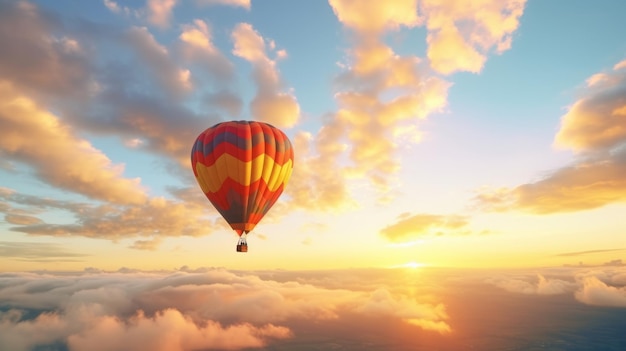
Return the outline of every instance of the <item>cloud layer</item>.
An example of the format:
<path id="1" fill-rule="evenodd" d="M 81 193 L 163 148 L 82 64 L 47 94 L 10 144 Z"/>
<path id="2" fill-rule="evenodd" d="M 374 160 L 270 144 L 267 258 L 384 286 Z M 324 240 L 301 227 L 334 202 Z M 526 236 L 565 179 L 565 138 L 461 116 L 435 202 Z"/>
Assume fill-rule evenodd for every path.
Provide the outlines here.
<path id="1" fill-rule="evenodd" d="M 177 272 L 141 272 L 123 268 L 116 272 L 103 272 L 93 268 L 80 272 L 0 273 L 0 338 L 11 351 L 22 351 L 48 347 L 67 348 L 72 351 L 95 350 L 194 350 L 264 348 L 302 350 L 321 347 L 406 350 L 425 349 L 457 350 L 465 346 L 504 349 L 517 346 L 531 349 L 538 345 L 586 346 L 597 341 L 592 338 L 567 339 L 568 334 L 582 336 L 581 332 L 603 327 L 603 337 L 623 340 L 620 308 L 624 308 L 623 267 L 602 267 L 543 269 L 535 271 L 499 271 L 406 270 L 280 271 L 237 272 L 214 268 L 191 269 L 182 266 Z M 610 325 L 601 324 L 608 317 Z"/>
<path id="2" fill-rule="evenodd" d="M 391 318 L 436 332 L 449 331 L 442 306 L 421 303 L 382 287 L 372 290 L 359 290 L 368 287 L 358 284 L 338 289 L 288 279 L 290 274 L 285 272 L 280 280 L 218 269 L 203 269 L 198 272 L 189 272 L 184 270 L 172 273 L 78 273 L 74 275 L 34 274 L 0 274 L 0 337 L 4 345 L 15 351 L 29 350 L 37 346 L 65 343 L 70 350 L 120 350 L 127 347 L 136 350 L 157 350 L 238 349 L 264 346 L 276 340 L 295 337 L 292 326 L 304 322 L 311 326 L 328 320 L 336 320 L 353 313 L 369 318 Z"/>

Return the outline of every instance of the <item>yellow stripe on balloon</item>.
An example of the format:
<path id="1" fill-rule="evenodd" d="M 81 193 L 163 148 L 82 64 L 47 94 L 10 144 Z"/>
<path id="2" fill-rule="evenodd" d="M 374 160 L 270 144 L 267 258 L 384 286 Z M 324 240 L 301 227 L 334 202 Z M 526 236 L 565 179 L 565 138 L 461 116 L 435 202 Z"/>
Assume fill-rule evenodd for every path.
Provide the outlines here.
<path id="1" fill-rule="evenodd" d="M 279 188 L 284 181 L 276 181 L 283 172 L 290 175 L 293 167 L 292 160 L 289 160 L 282 165 L 276 164 L 274 160 L 267 155 L 261 154 L 249 162 L 245 162 L 240 160 L 234 156 L 224 153 L 216 160 L 214 164 L 208 167 L 199 162 L 196 163 L 196 170 L 201 188 L 206 193 L 210 192 L 215 193 L 220 189 L 225 180 L 229 178 L 244 186 L 248 186 L 252 183 L 262 178 L 268 186 L 268 190 L 273 191 Z M 237 173 L 223 171 L 219 172 L 220 169 L 225 170 L 239 169 Z M 209 175 L 217 173 L 218 179 L 215 179 Z M 268 181 L 272 178 L 272 184 Z"/>

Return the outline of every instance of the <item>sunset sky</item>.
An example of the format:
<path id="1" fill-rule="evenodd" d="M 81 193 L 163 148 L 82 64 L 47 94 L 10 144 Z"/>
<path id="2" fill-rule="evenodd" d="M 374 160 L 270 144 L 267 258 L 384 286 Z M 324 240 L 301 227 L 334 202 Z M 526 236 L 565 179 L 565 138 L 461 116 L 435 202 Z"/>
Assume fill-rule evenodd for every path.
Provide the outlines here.
<path id="1" fill-rule="evenodd" d="M 626 1 L 457 0 L 329 1 L 259 0 L 0 1 L 0 338 L 12 350 L 126 350 L 177 351 L 275 346 L 270 350 L 311 350 L 308 345 L 337 350 L 378 350 L 457 349 L 471 344 L 483 350 L 501 350 L 513 334 L 517 349 L 571 343 L 571 348 L 604 345 L 606 350 L 623 349 L 624 312 L 626 291 Z M 281 198 L 248 237 L 249 253 L 235 253 L 236 235 L 207 200 L 193 176 L 189 155 L 195 139 L 204 129 L 225 120 L 256 120 L 270 123 L 287 133 L 295 149 L 294 172 Z M 503 336 L 500 342 L 483 338 L 495 325 Z M 581 330 L 604 332 L 585 338 Z M 371 333 L 384 320 L 388 329 Z"/>
<path id="2" fill-rule="evenodd" d="M 621 19 L 626 6 L 619 1 L 573 2 L 566 7 L 554 1 L 418 1 L 368 2 L 346 1 L 267 1 L 223 0 L 119 2 L 52 2 L 3 1 L 0 22 L 0 130 L 0 208 L 1 212 L 0 270 L 119 268 L 155 269 L 206 266 L 304 269 L 397 266 L 408 264 L 454 267 L 529 267 L 584 263 L 599 264 L 626 257 L 623 215 L 626 210 L 626 98 L 626 23 Z M 201 192 L 190 168 L 189 153 L 196 136 L 214 123 L 235 118 L 270 122 L 287 133 L 295 147 L 295 171 L 281 199 L 249 237 L 250 253 L 242 255 L 234 252 L 235 236 Z"/>

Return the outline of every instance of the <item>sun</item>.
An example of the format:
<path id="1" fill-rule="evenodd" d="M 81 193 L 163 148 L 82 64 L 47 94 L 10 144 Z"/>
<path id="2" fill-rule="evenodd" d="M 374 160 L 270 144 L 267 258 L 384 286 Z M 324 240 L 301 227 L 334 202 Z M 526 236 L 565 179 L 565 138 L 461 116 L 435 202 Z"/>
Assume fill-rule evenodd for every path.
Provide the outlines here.
<path id="1" fill-rule="evenodd" d="M 413 261 L 406 263 L 403 266 L 403 267 L 408 268 L 415 269 L 423 267 L 425 265 L 422 263 L 420 263 Z"/>

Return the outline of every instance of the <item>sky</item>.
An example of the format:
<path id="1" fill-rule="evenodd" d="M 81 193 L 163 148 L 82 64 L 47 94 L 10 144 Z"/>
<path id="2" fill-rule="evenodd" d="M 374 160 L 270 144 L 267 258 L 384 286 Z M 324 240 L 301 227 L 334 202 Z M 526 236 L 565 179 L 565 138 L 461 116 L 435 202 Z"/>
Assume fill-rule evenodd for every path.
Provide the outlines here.
<path id="1" fill-rule="evenodd" d="M 328 350 L 456 350 L 469 344 L 483 350 L 554 348 L 624 350 L 626 291 L 626 42 L 625 1 L 454 0 L 326 1 L 254 0 L 0 1 L 0 339 L 12 350 L 159 350 L 178 351 L 211 349 Z M 254 120 L 270 123 L 285 132 L 294 146 L 294 171 L 280 199 L 248 236 L 249 252 L 235 252 L 237 237 L 203 194 L 191 170 L 190 152 L 196 137 L 209 126 L 228 120 Z"/>
<path id="2" fill-rule="evenodd" d="M 322 269 L 422 265 L 440 267 L 538 267 L 571 264 L 600 264 L 626 258 L 622 217 L 626 195 L 626 104 L 626 45 L 621 1 L 573 2 L 567 6 L 550 1 L 408 1 L 374 2 L 342 1 L 316 2 L 223 0 L 106 2 L 3 1 L 0 30 L 0 97 L 1 158 L 0 169 L 0 271 L 79 270 L 88 267 L 112 270 L 120 268 L 163 269 L 212 266 L 239 269 Z M 295 169 L 280 200 L 250 235 L 248 255 L 234 253 L 236 237 L 202 193 L 190 167 L 190 149 L 197 135 L 218 122 L 239 119 L 265 121 L 285 131 L 295 148 Z"/>

